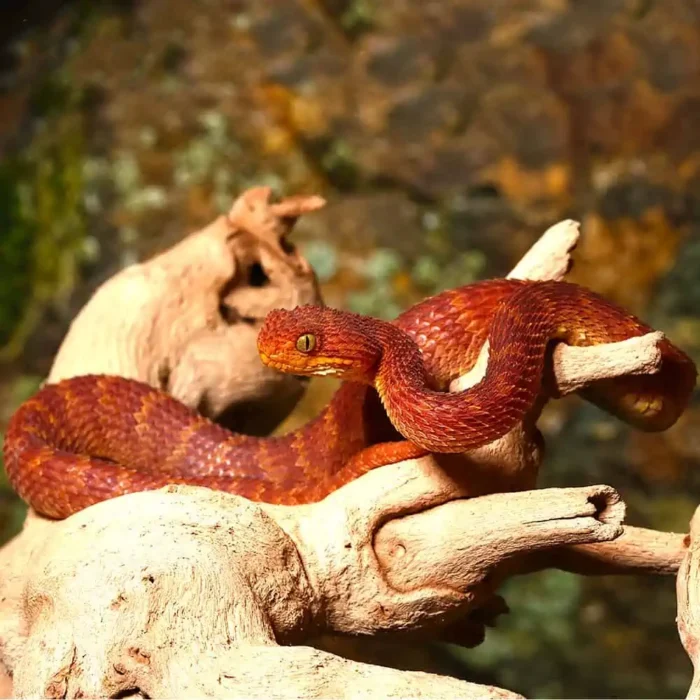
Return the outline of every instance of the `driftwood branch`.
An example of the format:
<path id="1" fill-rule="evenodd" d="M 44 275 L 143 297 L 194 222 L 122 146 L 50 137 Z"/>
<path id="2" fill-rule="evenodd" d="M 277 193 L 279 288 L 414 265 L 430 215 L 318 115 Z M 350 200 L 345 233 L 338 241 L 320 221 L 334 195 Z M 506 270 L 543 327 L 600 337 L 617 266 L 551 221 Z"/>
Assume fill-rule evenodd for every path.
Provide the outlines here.
<path id="1" fill-rule="evenodd" d="M 617 342 L 585 347 L 558 345 L 553 352 L 553 370 L 556 382 L 556 396 L 563 396 L 580 390 L 597 381 L 628 375 L 643 374 L 652 374 L 660 370 L 662 354 L 659 345 L 665 338 L 663 332 L 655 331 L 639 337 L 635 337 Z M 474 367 L 470 372 L 453 381 L 450 386 L 450 391 L 458 392 L 470 387 L 482 380 L 488 361 L 488 340 L 484 345 Z"/>
<path id="2" fill-rule="evenodd" d="M 509 560 L 555 544 L 576 544 L 607 541 L 619 535 L 624 508 L 609 486 L 504 494 L 444 503 L 459 492 L 452 481 L 418 460 L 375 471 L 340 489 L 323 502 L 301 507 L 264 506 L 230 495 L 193 487 L 172 487 L 104 502 L 63 521 L 49 522 L 36 517 L 29 519 L 24 535 L 35 543 L 30 557 L 18 549 L 7 551 L 3 565 L 15 570 L 17 555 L 25 568 L 23 583 L 3 589 L 2 636 L 17 642 L 5 650 L 5 662 L 13 671 L 17 696 L 108 696 L 136 689 L 153 697 L 211 694 L 223 697 L 237 688 L 241 696 L 296 696 L 298 687 L 282 688 L 278 664 L 244 666 L 257 648 L 293 643 L 298 645 L 320 631 L 368 634 L 439 629 L 491 597 Z M 318 694 L 335 682 L 333 675 L 341 665 L 357 679 L 338 696 L 355 695 L 381 675 L 375 667 L 329 659 L 309 651 L 277 655 L 269 648 L 268 657 L 281 660 L 303 657 L 325 660 L 329 675 L 303 681 Z M 434 676 L 410 691 L 410 678 L 391 671 L 373 694 L 381 698 L 387 685 L 430 697 L 469 696 L 474 687 Z M 480 687 L 478 695 L 500 696 L 502 691 Z M 367 492 L 376 495 L 367 509 Z"/>
<path id="3" fill-rule="evenodd" d="M 553 354 L 553 367 L 559 396 L 575 392 L 600 379 L 613 378 L 627 374 L 655 373 L 660 368 L 661 352 L 658 346 L 664 336 L 658 331 L 639 338 L 632 338 L 621 342 L 588 347 L 557 346 Z M 566 220 L 551 226 L 523 257 L 507 276 L 508 278 L 538 281 L 563 279 L 572 267 L 571 254 L 577 245 L 580 233 L 578 221 Z M 476 363 L 470 372 L 453 381 L 450 387 L 451 391 L 458 392 L 473 386 L 483 378 L 488 361 L 488 340 L 484 346 Z"/>
<path id="4" fill-rule="evenodd" d="M 290 198 L 271 204 L 269 187 L 248 189 L 234 202 L 229 212 L 153 259 L 126 268 L 105 282 L 76 316 L 58 352 L 47 380 L 52 383 L 71 376 L 94 373 L 113 374 L 137 379 L 167 391 L 186 404 L 213 418 L 219 418 L 235 429 L 265 434 L 289 413 L 303 393 L 303 386 L 297 378 L 271 370 L 261 363 L 257 352 L 257 333 L 266 314 L 273 308 L 319 303 L 320 297 L 314 272 L 302 255 L 283 244 L 298 217 L 321 207 L 325 200 L 315 196 Z M 258 266 L 269 282 L 263 286 L 250 284 L 251 270 Z"/>
<path id="5" fill-rule="evenodd" d="M 556 346 L 552 359 L 552 372 L 553 386 L 548 387 L 553 397 L 560 397 L 582 389 L 594 382 L 627 374 L 654 373 L 660 368 L 661 354 L 658 345 L 663 338 L 663 333 L 656 332 L 620 342 L 587 347 Z M 534 488 L 541 461 L 543 438 L 535 425 L 544 403 L 540 402 L 526 418 L 524 422 L 504 437 L 465 455 L 472 474 L 469 494 Z M 578 242 L 579 226 L 577 222 L 565 220 L 549 228 L 524 256 L 509 274 L 509 278 L 535 280 L 562 279 L 572 266 L 571 255 Z M 488 362 L 488 341 L 486 341 L 473 368 L 469 372 L 453 381 L 449 391 L 457 392 L 469 388 L 483 379 Z"/>
<path id="6" fill-rule="evenodd" d="M 572 267 L 572 260 L 571 255 L 578 243 L 580 234 L 580 224 L 572 220 L 564 220 L 550 227 L 530 249 L 508 275 L 509 278 L 528 280 L 562 280 Z"/>
<path id="7" fill-rule="evenodd" d="M 695 513 L 691 521 L 689 535 L 687 539 L 688 548 L 681 564 L 677 579 L 677 590 L 678 606 L 677 625 L 682 643 L 693 665 L 694 673 L 687 697 L 696 700 L 700 697 L 700 507 Z"/>
<path id="8" fill-rule="evenodd" d="M 15 696 L 103 696 L 321 697 L 330 696 L 518 697 L 507 691 L 428 674 L 402 672 L 349 661 L 303 645 L 322 633 L 455 637 L 461 644 L 478 644 L 487 621 L 504 610 L 495 590 L 505 577 L 554 566 L 581 572 L 674 571 L 683 550 L 678 536 L 623 528 L 624 507 L 615 491 L 607 486 L 531 491 L 542 453 L 535 413 L 503 439 L 471 453 L 455 468 L 434 457 L 383 467 L 347 485 L 319 503 L 294 507 L 255 504 L 235 496 L 192 487 L 176 487 L 114 499 L 55 523 L 30 514 L 22 534 L 0 552 L 0 566 L 6 574 L 0 585 L 0 661 L 14 677 Z M 107 283 L 76 320 L 60 352 L 50 379 L 88 371 L 117 373 L 156 383 L 193 406 L 209 406 L 219 416 L 243 396 L 269 396 L 282 389 L 251 360 L 255 347 L 237 339 L 271 306 L 313 301 L 317 293 L 313 276 L 302 261 L 288 259 L 279 243 L 297 216 L 321 204 L 315 199 L 294 199 L 271 206 L 266 190 L 252 190 L 237 201 L 230 214 L 163 255 Z M 633 343 L 604 346 L 582 358 L 563 347 L 554 359 L 554 372 L 561 393 L 599 377 L 655 370 L 658 336 L 652 334 Z M 579 228 L 573 221 L 553 226 L 513 270 L 514 277 L 561 279 L 568 271 Z M 240 272 L 256 258 L 286 295 L 255 296 Z M 96 357 L 87 368 L 81 350 L 93 324 L 100 332 Z M 122 300 L 134 299 L 145 294 L 144 319 Z M 477 381 L 489 354 L 486 346 L 480 363 L 465 381 Z M 143 343 L 146 321 L 154 326 L 153 345 Z M 134 347 L 149 348 L 149 357 L 134 354 Z M 228 320 L 219 317 L 221 306 L 230 309 Z"/>
<path id="9" fill-rule="evenodd" d="M 608 541 L 619 535 L 625 510 L 616 493 L 608 487 L 546 490 L 513 494 L 496 494 L 463 501 L 461 486 L 431 459 L 421 459 L 379 469 L 345 486 L 319 503 L 295 507 L 264 506 L 294 539 L 318 596 L 327 631 L 370 634 L 381 630 L 411 628 L 447 621 L 468 611 L 494 592 L 484 581 L 497 581 L 498 567 L 518 556 L 550 546 Z"/>
<path id="10" fill-rule="evenodd" d="M 180 678 L 156 686 L 156 690 L 165 689 L 165 697 L 190 697 L 203 696 L 232 698 L 236 697 L 268 699 L 285 698 L 342 698 L 346 697 L 375 699 L 431 698 L 437 700 L 449 700 L 473 698 L 514 700 L 523 696 L 499 688 L 471 683 L 428 673 L 396 670 L 353 661 L 310 647 L 250 647 L 241 647 L 232 658 L 221 660 L 219 677 L 191 679 L 184 684 Z M 266 670 L 274 667 L 274 676 Z"/>
<path id="11" fill-rule="evenodd" d="M 631 526 L 624 526 L 621 536 L 609 542 L 597 544 L 578 545 L 535 552 L 517 564 L 517 573 L 525 573 L 546 568 L 555 568 L 584 575 L 638 574 L 643 575 L 676 575 L 687 550 L 686 536 L 682 534 L 662 532 Z"/>

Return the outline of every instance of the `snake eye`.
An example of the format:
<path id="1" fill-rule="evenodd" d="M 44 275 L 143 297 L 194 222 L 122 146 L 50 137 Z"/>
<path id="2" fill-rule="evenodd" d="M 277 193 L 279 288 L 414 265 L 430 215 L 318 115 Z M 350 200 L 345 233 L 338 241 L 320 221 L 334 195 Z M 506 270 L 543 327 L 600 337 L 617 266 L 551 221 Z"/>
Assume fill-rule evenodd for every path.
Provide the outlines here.
<path id="1" fill-rule="evenodd" d="M 316 338 L 314 334 L 309 333 L 305 333 L 298 338 L 296 344 L 296 349 L 303 353 L 308 353 L 314 350 L 316 343 Z"/>

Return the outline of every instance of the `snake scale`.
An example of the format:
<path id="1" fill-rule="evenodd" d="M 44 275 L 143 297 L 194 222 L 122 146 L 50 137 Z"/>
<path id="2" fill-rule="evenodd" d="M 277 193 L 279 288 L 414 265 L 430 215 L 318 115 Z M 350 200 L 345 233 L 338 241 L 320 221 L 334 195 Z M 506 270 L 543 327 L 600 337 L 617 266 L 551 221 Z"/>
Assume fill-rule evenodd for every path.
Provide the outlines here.
<path id="1" fill-rule="evenodd" d="M 299 375 L 331 375 L 346 380 L 320 415 L 296 431 L 280 437 L 261 438 L 232 433 L 192 411 L 166 393 L 139 382 L 111 376 L 81 376 L 46 386 L 20 406 L 9 422 L 4 445 L 4 460 L 11 485 L 38 513 L 61 519 L 94 503 L 127 493 L 183 483 L 206 486 L 262 501 L 285 504 L 314 502 L 373 467 L 432 452 L 457 453 L 484 445 L 508 433 L 541 398 L 547 350 L 554 340 L 580 346 L 614 342 L 649 333 L 652 329 L 637 318 L 585 288 L 570 283 L 490 280 L 443 292 L 412 307 L 391 323 L 323 307 L 300 307 L 292 311 L 276 310 L 268 315 L 258 337 L 261 360 L 273 368 Z M 674 423 L 687 405 L 697 377 L 693 360 L 667 340 L 661 341 L 662 364 L 659 373 L 602 380 L 582 392 L 586 398 L 641 430 L 663 430 Z M 464 392 L 446 394 L 450 381 L 472 369 L 485 340 L 489 340 L 489 361 L 484 379 Z"/>

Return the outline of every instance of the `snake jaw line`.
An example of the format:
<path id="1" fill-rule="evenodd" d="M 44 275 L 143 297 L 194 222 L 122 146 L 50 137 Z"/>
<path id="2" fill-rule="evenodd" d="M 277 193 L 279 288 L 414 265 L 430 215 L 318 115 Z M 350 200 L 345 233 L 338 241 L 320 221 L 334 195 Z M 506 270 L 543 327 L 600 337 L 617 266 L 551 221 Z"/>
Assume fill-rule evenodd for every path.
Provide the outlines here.
<path id="1" fill-rule="evenodd" d="M 306 356 L 300 361 L 292 355 L 283 353 L 270 356 L 263 352 L 259 352 L 261 360 L 266 366 L 281 372 L 298 376 L 331 376 L 339 378 L 343 378 L 352 367 L 352 361 L 339 358 L 318 357 L 312 358 Z"/>

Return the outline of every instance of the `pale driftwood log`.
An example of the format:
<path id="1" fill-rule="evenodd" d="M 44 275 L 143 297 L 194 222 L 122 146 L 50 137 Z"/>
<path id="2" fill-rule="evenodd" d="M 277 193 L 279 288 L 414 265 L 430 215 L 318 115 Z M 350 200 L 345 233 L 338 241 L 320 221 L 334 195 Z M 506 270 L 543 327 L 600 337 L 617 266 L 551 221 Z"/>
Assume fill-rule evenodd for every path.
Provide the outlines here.
<path id="1" fill-rule="evenodd" d="M 439 629 L 491 596 L 501 577 L 500 569 L 515 557 L 554 545 L 609 541 L 620 533 L 624 509 L 613 489 L 601 486 L 495 495 L 445 503 L 460 493 L 457 485 L 428 462 L 414 461 L 379 469 L 338 490 L 322 502 L 301 507 L 265 506 L 234 496 L 194 487 L 175 487 L 108 500 L 63 521 L 50 523 L 35 516 L 28 520 L 25 535 L 35 543 L 30 557 L 22 549 L 3 551 L 4 565 L 15 570 L 20 557 L 26 583 L 2 594 L 0 637 L 5 640 L 4 661 L 13 670 L 16 696 L 104 697 L 135 690 L 153 697 L 217 696 L 296 697 L 301 683 L 312 697 L 325 696 L 330 688 L 341 698 L 366 690 L 372 698 L 401 693 L 429 697 L 509 697 L 503 691 L 470 685 L 432 675 L 388 673 L 364 664 L 351 664 L 312 650 L 276 654 L 269 648 L 279 643 L 301 643 L 321 631 L 363 634 Z M 300 659 L 293 687 L 285 687 L 278 663 L 292 664 Z M 257 651 L 265 651 L 272 664 L 266 667 Z"/>
<path id="2" fill-rule="evenodd" d="M 553 353 L 553 361 L 559 395 L 565 395 L 580 390 L 595 380 L 630 374 L 654 373 L 660 368 L 661 352 L 657 345 L 665 338 L 661 332 L 654 332 L 640 338 L 633 338 L 617 343 L 587 347 L 558 346 Z M 508 275 L 507 278 L 537 281 L 563 279 L 572 266 L 571 254 L 577 245 L 580 232 L 578 222 L 565 220 L 549 228 L 524 256 Z M 488 360 L 488 341 L 484 344 L 474 367 L 466 374 L 450 383 L 450 391 L 459 392 L 477 384 L 484 376 Z M 591 367 L 597 368 L 601 376 L 596 378 L 591 372 Z"/>
<path id="3" fill-rule="evenodd" d="M 223 215 L 163 253 L 143 263 L 129 266 L 108 280 L 96 292 L 74 320 L 58 352 L 47 380 L 52 383 L 71 376 L 95 373 L 114 374 L 136 379 L 168 391 L 186 404 L 215 419 L 227 415 L 225 422 L 238 430 L 265 434 L 287 415 L 302 395 L 304 386 L 297 378 L 274 371 L 261 364 L 257 351 L 257 333 L 266 314 L 274 308 L 321 302 L 315 275 L 307 261 L 289 245 L 283 245 L 297 218 L 324 205 L 324 200 L 316 196 L 288 198 L 271 204 L 269 187 L 248 189 L 235 201 L 227 215 Z M 268 283 L 260 287 L 250 276 L 265 275 Z"/>
<path id="4" fill-rule="evenodd" d="M 528 280 L 562 280 L 570 270 L 572 266 L 571 254 L 578 244 L 580 233 L 580 223 L 572 220 L 564 220 L 550 227 L 530 249 L 508 275 L 508 278 Z"/>
<path id="5" fill-rule="evenodd" d="M 692 663 L 694 671 L 692 681 L 687 695 L 689 699 L 696 700 L 700 699 L 700 507 L 695 512 L 690 524 L 690 532 L 686 540 L 688 547 L 678 572 L 677 581 L 677 595 L 678 605 L 677 624 L 681 641 Z"/>
<path id="6" fill-rule="evenodd" d="M 652 374 L 660 370 L 662 354 L 659 346 L 665 337 L 661 331 L 655 331 L 639 337 L 634 337 L 618 342 L 586 347 L 579 347 L 560 344 L 554 350 L 552 358 L 558 396 L 568 395 L 584 388 L 596 381 L 627 375 Z M 488 340 L 482 348 L 476 363 L 470 372 L 454 380 L 450 385 L 450 391 L 456 392 L 462 391 L 475 385 L 483 378 L 488 362 Z"/>
<path id="7" fill-rule="evenodd" d="M 300 643 L 325 631 L 355 634 L 435 635 L 475 612 L 480 617 L 467 623 L 467 634 L 478 644 L 488 614 L 499 614 L 495 587 L 506 576 L 556 565 L 593 571 L 607 565 L 620 571 L 654 567 L 640 555 L 641 545 L 613 548 L 622 530 L 623 505 L 610 487 L 499 494 L 464 500 L 459 497 L 499 490 L 493 475 L 511 469 L 503 489 L 529 488 L 540 461 L 540 445 L 534 415 L 503 439 L 469 455 L 475 473 L 483 472 L 482 484 L 466 483 L 448 466 L 431 457 L 379 469 L 340 489 L 321 503 L 293 508 L 253 504 L 235 496 L 184 487 L 127 496 L 100 504 L 58 523 L 30 515 L 23 533 L 0 552 L 0 565 L 6 576 L 0 584 L 0 661 L 15 675 L 14 694 L 23 697 L 44 694 L 54 696 L 147 694 L 152 697 L 195 695 L 239 697 L 353 696 L 357 694 L 436 697 L 515 697 L 509 692 L 425 674 L 409 674 L 346 661 L 307 647 L 281 648 L 278 643 Z M 627 372 L 654 371 L 656 337 L 619 352 L 593 354 L 585 364 L 562 349 L 553 365 L 563 393 L 572 376 L 579 383 Z M 553 227 L 514 270 L 513 276 L 562 278 L 579 231 L 572 221 Z M 218 373 L 196 368 L 206 354 L 193 353 L 189 371 L 195 386 L 215 386 Z M 138 318 L 115 323 L 112 318 L 101 338 L 118 345 Z M 80 362 L 59 361 L 51 379 L 85 371 Z M 257 236 L 263 250 L 277 234 L 275 217 L 260 216 L 271 237 Z M 135 375 L 112 364 L 90 370 Z M 227 287 L 219 298 L 244 306 Z M 221 247 L 207 244 L 210 255 L 221 256 Z M 64 358 L 79 351 L 66 343 Z M 210 336 L 203 346 L 212 348 L 216 336 Z M 255 207 L 236 214 L 244 219 Z"/>
<path id="8" fill-rule="evenodd" d="M 590 545 L 579 545 L 536 552 L 518 562 L 512 573 L 525 573 L 546 568 L 556 568 L 578 574 L 589 575 L 636 574 L 645 575 L 676 575 L 687 550 L 687 543 L 685 534 L 663 532 L 625 525 L 621 536 L 610 542 Z"/>
<path id="9" fill-rule="evenodd" d="M 625 375 L 652 374 L 658 371 L 661 365 L 661 351 L 659 346 L 665 335 L 658 331 L 619 342 L 587 347 L 557 346 L 552 354 L 552 364 L 555 382 L 549 389 L 553 397 L 559 398 L 585 388 L 596 381 Z M 543 439 L 536 425 L 543 403 L 540 403 L 524 422 L 502 438 L 469 453 L 466 457 L 472 466 L 475 476 L 474 483 L 484 484 L 485 489 L 502 491 L 534 487 L 542 458 Z M 470 372 L 454 380 L 450 386 L 450 391 L 458 392 L 475 385 L 483 378 L 488 360 L 488 340 L 482 348 L 476 363 Z"/>

